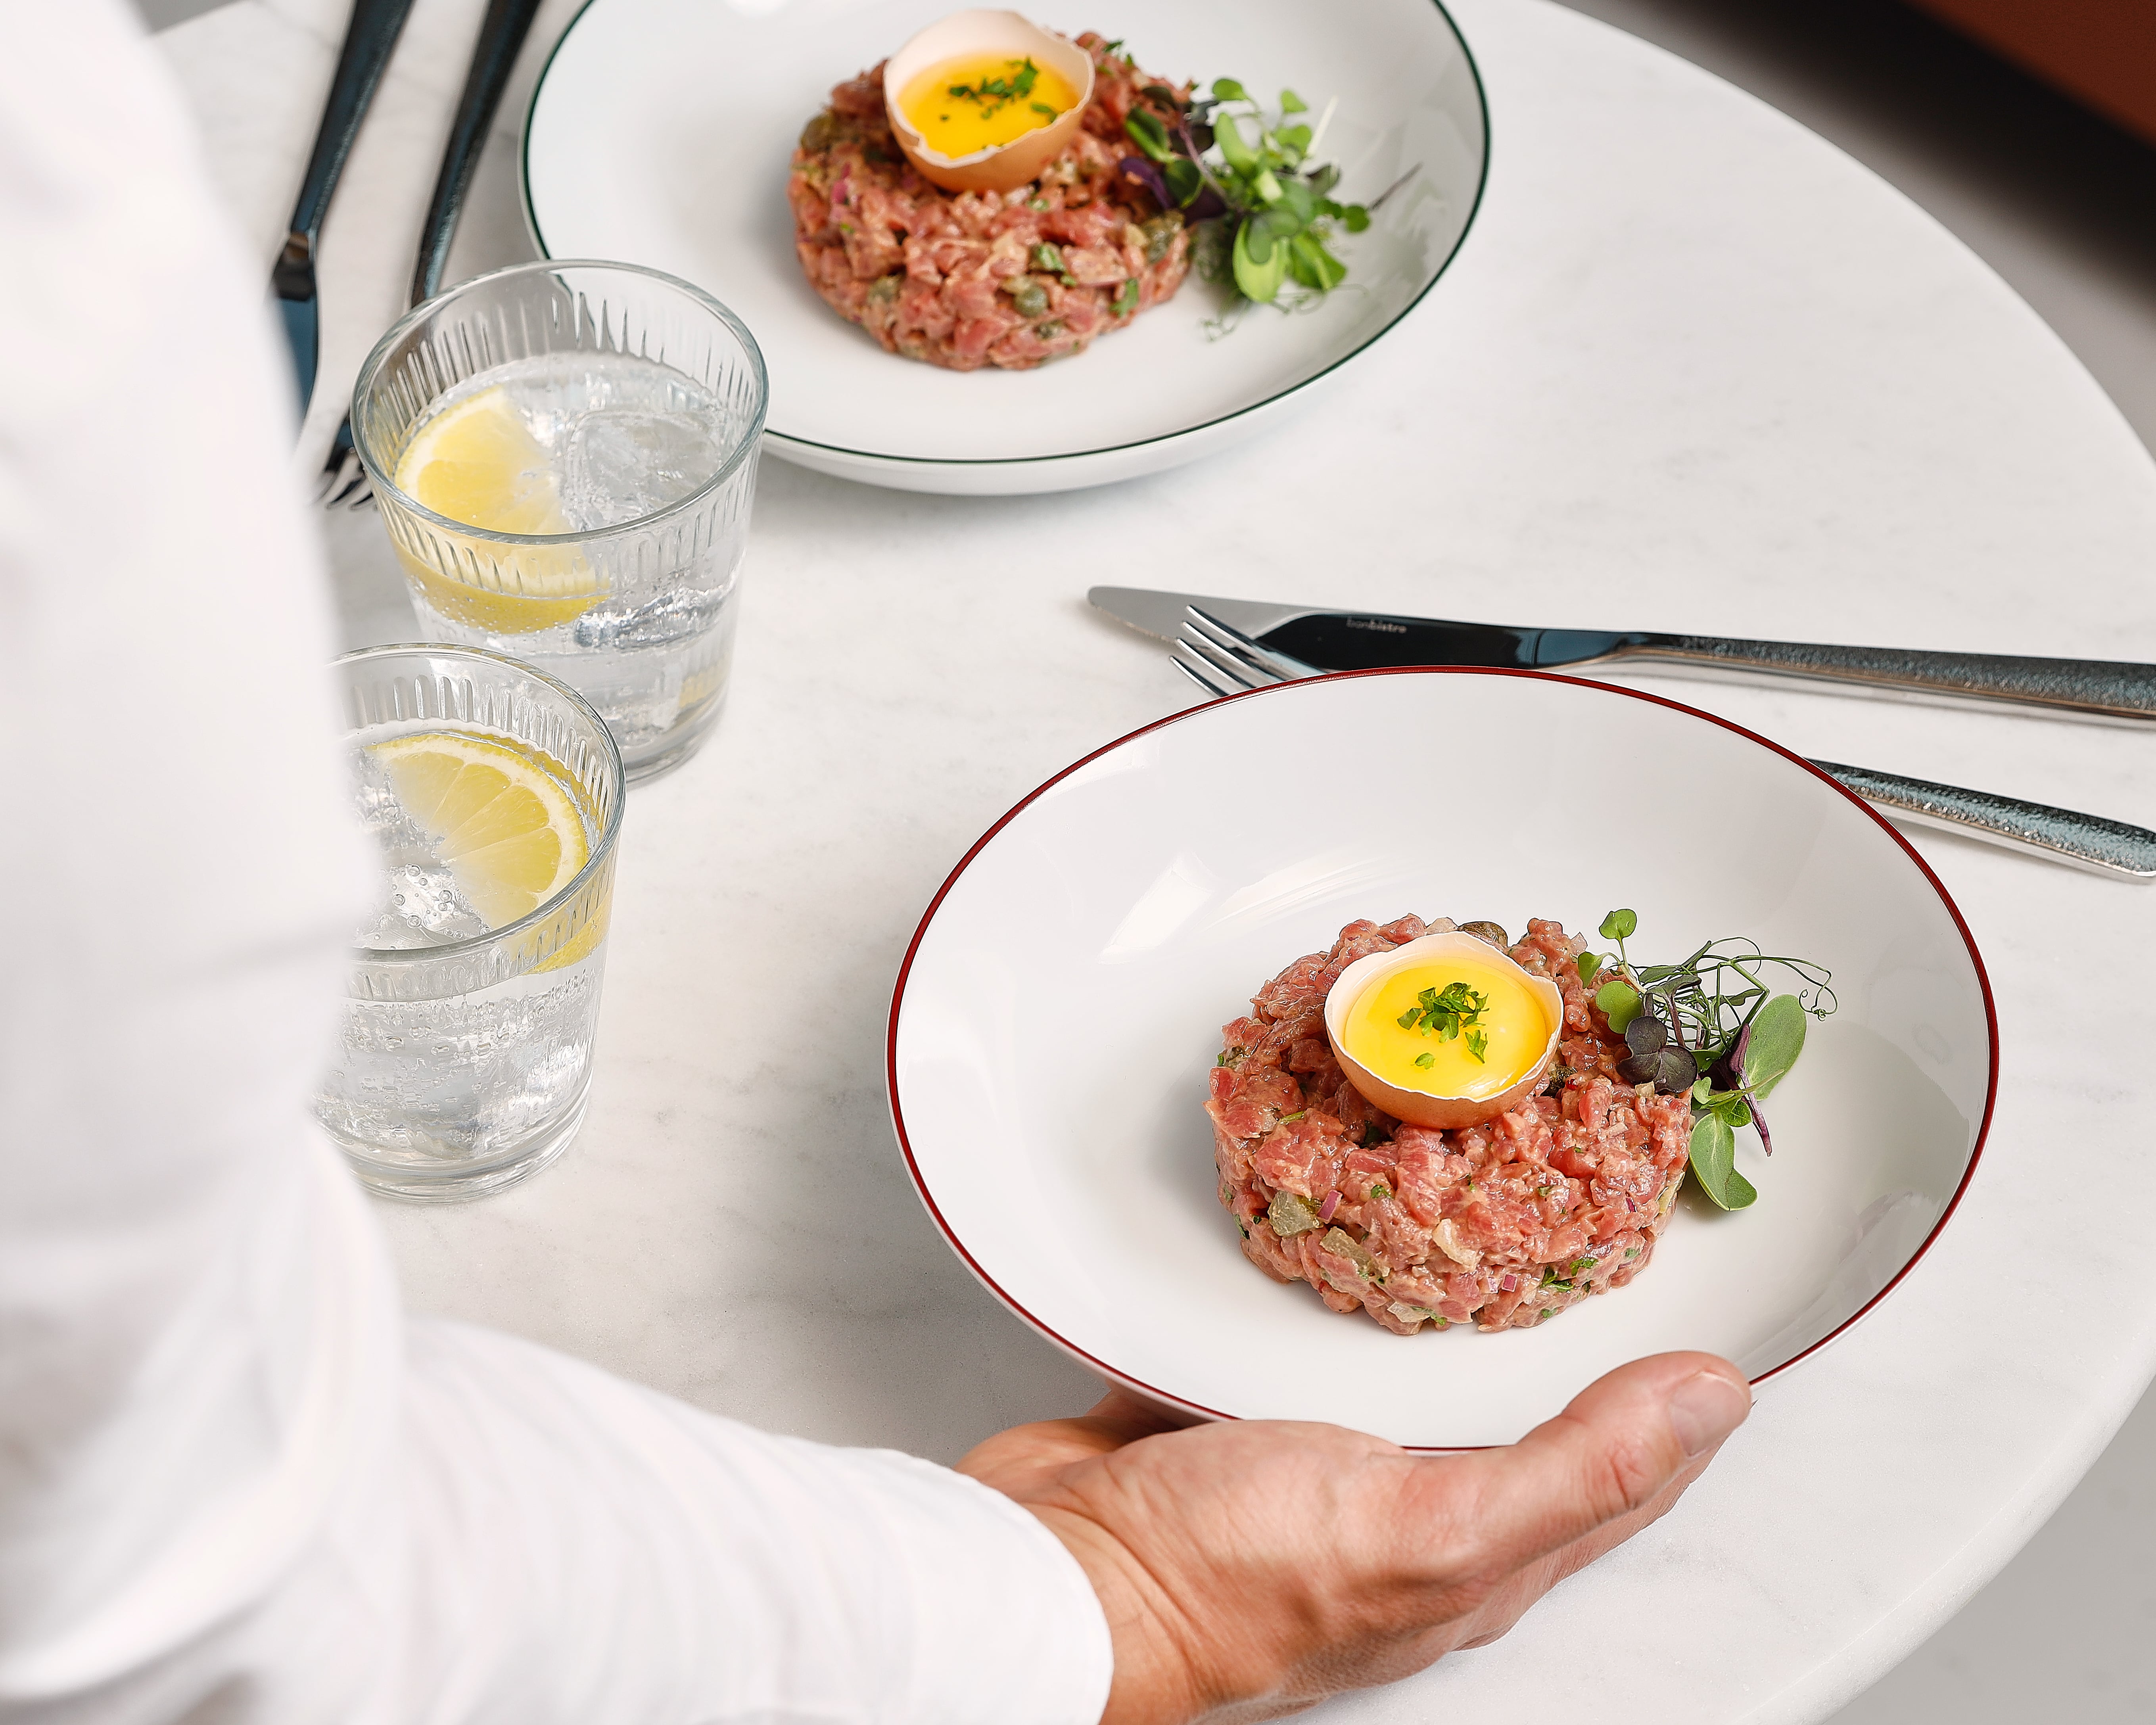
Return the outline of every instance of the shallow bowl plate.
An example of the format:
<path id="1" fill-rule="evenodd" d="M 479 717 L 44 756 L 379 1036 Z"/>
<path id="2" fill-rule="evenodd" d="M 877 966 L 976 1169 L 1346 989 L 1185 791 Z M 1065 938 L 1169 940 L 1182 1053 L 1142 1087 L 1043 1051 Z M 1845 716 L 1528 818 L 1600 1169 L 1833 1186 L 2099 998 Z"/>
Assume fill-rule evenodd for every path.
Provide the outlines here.
<path id="1" fill-rule="evenodd" d="M 955 870 L 921 923 L 891 1006 L 889 1083 L 893 1116 L 918 1189 L 955 1250 L 1012 1310 L 1084 1362 L 1156 1399 L 1209 1415 L 1332 1420 L 1421 1448 L 1511 1442 L 1608 1368 L 1663 1349 L 1707 1348 L 1763 1379 L 1844 1331 L 1888 1291 L 1943 1225 L 1977 1160 L 1995 1088 L 1994 1022 L 1980 958 L 1945 890 L 1892 828 L 1802 760 L 1735 726 L 1656 697 L 1576 680 L 1500 671 L 1414 670 L 1304 680 L 1201 707 L 1121 740 L 1055 778 L 1009 813 Z M 1219 1200 L 1204 1099 L 1219 1029 L 1268 978 L 1358 916 L 1494 919 L 1517 937 L 1530 915 L 1589 930 L 1615 906 L 1638 911 L 1635 959 L 1678 957 L 1708 937 L 1737 933 L 1830 967 L 1840 1002 L 1771 1104 L 1775 1156 L 1743 1132 L 1738 1163 L 1761 1194 L 1749 1210 L 1719 1213 L 1688 1186 L 1645 1273 L 1530 1332 L 1391 1334 L 1251 1266 Z M 1642 826 L 1635 812 L 1657 784 L 1712 788 L 1702 813 Z M 1611 763 L 1653 762 L 1639 790 L 1568 788 L 1583 760 L 1606 787 Z"/>
<path id="2" fill-rule="evenodd" d="M 1142 66 L 1164 76 L 1236 76 L 1269 100 L 1290 85 L 1319 112 L 1338 100 L 1317 157 L 1342 167 L 1342 198 L 1372 200 L 1412 167 L 1416 170 L 1363 235 L 1342 239 L 1350 283 L 1309 314 L 1253 310 L 1224 337 L 1208 333 L 1223 304 L 1218 290 L 1193 279 L 1173 300 L 1075 357 L 1030 372 L 953 373 L 891 355 L 815 296 L 796 262 L 784 188 L 794 141 L 835 84 L 876 63 L 952 7 L 932 0 L 593 0 L 562 38 L 533 98 L 522 162 L 528 220 L 547 256 L 608 258 L 659 268 L 706 288 L 744 319 L 766 355 L 772 384 L 767 448 L 811 468 L 901 489 L 988 495 L 1071 489 L 1169 468 L 1264 429 L 1388 331 L 1422 298 L 1458 249 L 1480 198 L 1488 126 L 1473 62 L 1449 16 L 1431 0 L 1251 0 L 1228 13 L 1203 0 L 1096 0 L 1040 21 L 1073 34 L 1089 28 L 1125 39 Z"/>

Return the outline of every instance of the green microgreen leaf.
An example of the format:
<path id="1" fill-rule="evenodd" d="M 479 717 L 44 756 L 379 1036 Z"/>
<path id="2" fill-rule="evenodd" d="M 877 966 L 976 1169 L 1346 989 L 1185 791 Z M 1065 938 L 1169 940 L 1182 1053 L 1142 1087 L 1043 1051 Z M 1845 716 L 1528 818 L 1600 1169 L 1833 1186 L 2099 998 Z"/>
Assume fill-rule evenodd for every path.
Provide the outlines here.
<path id="1" fill-rule="evenodd" d="M 1265 304 L 1276 298 L 1286 274 L 1287 249 L 1275 245 L 1270 234 L 1254 220 L 1245 220 L 1237 231 L 1232 257 L 1232 270 L 1236 285 L 1247 299 Z"/>
<path id="2" fill-rule="evenodd" d="M 1241 173 L 1255 175 L 1262 167 L 1250 142 L 1245 139 L 1235 119 L 1231 116 L 1219 115 L 1214 121 L 1214 141 L 1228 166 Z"/>
<path id="3" fill-rule="evenodd" d="M 1594 1004 L 1609 1021 L 1613 1030 L 1620 1034 L 1641 1009 L 1641 997 L 1630 984 L 1621 981 L 1614 981 L 1602 986 L 1595 993 Z"/>
<path id="4" fill-rule="evenodd" d="M 1124 121 L 1125 132 L 1152 161 L 1165 165 L 1175 157 L 1166 128 L 1158 118 L 1145 109 L 1133 108 Z"/>
<path id="5" fill-rule="evenodd" d="M 1280 105 L 1283 113 L 1308 112 L 1308 105 L 1291 89 L 1283 89 L 1281 94 Z"/>
<path id="6" fill-rule="evenodd" d="M 1212 88 L 1213 97 L 1219 101 L 1249 100 L 1245 89 L 1236 80 L 1227 77 L 1214 80 Z"/>
<path id="7" fill-rule="evenodd" d="M 1616 941 L 1627 940 L 1635 932 L 1638 926 L 1636 914 L 1629 908 L 1609 911 L 1602 921 L 1599 931 L 1603 938 Z"/>
<path id="8" fill-rule="evenodd" d="M 1599 955 L 1591 952 L 1579 954 L 1575 962 L 1575 968 L 1583 984 L 1591 983 L 1599 973 L 1603 964 Z"/>
<path id="9" fill-rule="evenodd" d="M 1183 157 L 1178 156 L 1163 166 L 1163 178 L 1172 197 L 1178 208 L 1187 207 L 1197 199 L 1204 187 L 1204 174 L 1196 163 Z"/>
<path id="10" fill-rule="evenodd" d="M 1349 234 L 1359 234 L 1367 230 L 1370 223 L 1369 212 L 1366 207 L 1359 203 L 1348 205 L 1342 208 L 1340 218 Z"/>
<path id="11" fill-rule="evenodd" d="M 1756 1201 L 1757 1191 L 1734 1167 L 1734 1134 L 1727 1121 L 1712 1112 L 1699 1117 L 1694 1123 L 1690 1142 L 1689 1161 L 1694 1177 L 1711 1200 L 1724 1210 L 1741 1209 Z"/>
<path id="12" fill-rule="evenodd" d="M 1752 1096 L 1764 1099 L 1789 1071 L 1803 1051 L 1807 1029 L 1807 1014 L 1795 995 L 1780 994 L 1768 999 L 1752 1019 L 1743 1057 L 1742 1079 L 1745 1088 Z"/>

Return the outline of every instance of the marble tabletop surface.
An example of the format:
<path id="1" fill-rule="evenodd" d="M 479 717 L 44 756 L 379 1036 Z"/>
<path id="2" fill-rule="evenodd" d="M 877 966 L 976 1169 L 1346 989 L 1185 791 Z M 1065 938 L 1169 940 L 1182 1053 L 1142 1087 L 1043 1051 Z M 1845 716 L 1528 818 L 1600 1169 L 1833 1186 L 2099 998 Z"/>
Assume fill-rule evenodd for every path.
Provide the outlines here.
<path id="1" fill-rule="evenodd" d="M 2156 660 L 2156 470 L 2120 417 L 2056 336 L 1958 243 L 1884 182 L 1769 108 L 1679 60 L 1544 0 L 1455 0 L 1488 86 L 1494 151 L 1484 212 L 1440 287 L 1329 395 L 1262 441 L 1160 478 L 1041 499 L 944 499 L 865 489 L 766 460 L 748 567 L 736 691 L 716 739 L 682 771 L 633 793 L 624 835 L 595 1097 L 580 1143 L 533 1184 L 472 1207 L 379 1209 L 414 1307 L 504 1326 L 767 1427 L 951 1458 L 995 1426 L 1081 1407 L 1093 1381 L 994 1303 L 940 1241 L 907 1183 L 884 1110 L 881 1047 L 888 991 L 913 924 L 950 865 L 1006 807 L 1070 760 L 1189 701 L 1160 649 L 1085 608 L 1087 584 L 1171 572 L 1194 589 L 1463 617 Z M 2130 1232 L 2075 1224 L 2082 1180 L 2128 1216 L 2156 1206 L 2156 1164 L 2136 1152 L 2156 1091 L 2133 1000 L 2134 966 L 2094 944 L 2156 931 L 2156 895 L 1928 833 L 1915 839 L 1967 914 L 1997 988 L 2003 1085 L 1987 1154 L 1955 1220 L 1895 1295 L 1836 1345 L 1773 1384 L 1709 1476 L 1657 1528 L 1560 1589 L 1504 1641 L 1322 1715 L 1372 1724 L 1461 1713 L 1667 1722 L 1817 1721 L 1881 1673 L 1994 1573 L 2072 1486 L 2156 1369 L 2156 1312 Z M 1803 751 L 2156 823 L 2144 737 L 2055 721 L 1639 678 Z M 394 313 L 480 0 L 422 0 L 332 213 L 325 245 L 325 388 L 299 459 L 312 468 L 362 352 Z M 341 0 L 240 0 L 163 36 L 265 275 L 341 31 Z M 515 198 L 513 137 L 538 61 L 574 8 L 545 10 L 480 177 L 452 275 L 528 254 Z M 355 644 L 414 632 L 374 517 L 328 521 L 346 633 Z M 1265 506 L 1286 470 L 1307 504 Z"/>

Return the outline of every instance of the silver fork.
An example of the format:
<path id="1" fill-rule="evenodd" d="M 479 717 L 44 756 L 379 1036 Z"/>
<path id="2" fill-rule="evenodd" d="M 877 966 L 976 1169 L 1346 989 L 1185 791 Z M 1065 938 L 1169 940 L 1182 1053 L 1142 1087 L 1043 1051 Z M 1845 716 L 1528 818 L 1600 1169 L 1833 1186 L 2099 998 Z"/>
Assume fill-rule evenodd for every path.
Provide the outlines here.
<path id="1" fill-rule="evenodd" d="M 2144 880 L 2156 879 L 2156 832 L 2097 816 L 1858 767 L 1815 760 L 1810 763 L 1897 821 L 1943 829 L 2107 876 Z M 1307 663 L 1274 650 L 1196 606 L 1187 607 L 1179 637 L 1169 653 L 1174 667 L 1209 696 L 1219 696 L 1324 674 Z"/>

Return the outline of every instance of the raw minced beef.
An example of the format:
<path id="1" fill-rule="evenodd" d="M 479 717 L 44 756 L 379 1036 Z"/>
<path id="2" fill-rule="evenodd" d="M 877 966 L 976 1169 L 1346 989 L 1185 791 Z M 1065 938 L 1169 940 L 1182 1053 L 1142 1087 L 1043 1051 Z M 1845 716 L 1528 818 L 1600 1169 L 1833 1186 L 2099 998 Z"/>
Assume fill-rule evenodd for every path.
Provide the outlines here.
<path id="1" fill-rule="evenodd" d="M 1363 1312 L 1398 1334 L 1471 1321 L 1484 1331 L 1528 1327 L 1589 1296 L 1625 1285 L 1648 1263 L 1686 1169 L 1690 1131 L 1689 1099 L 1626 1083 L 1616 1070 L 1626 1047 L 1594 1009 L 1573 961 L 1587 945 L 1554 922 L 1532 921 L 1511 955 L 1528 971 L 1556 982 L 1565 1003 L 1558 1061 L 1545 1093 L 1480 1127 L 1443 1132 L 1402 1124 L 1372 1107 L 1342 1075 L 1323 1023 L 1325 994 L 1349 963 L 1454 925 L 1408 916 L 1381 927 L 1366 920 L 1349 923 L 1330 951 L 1296 959 L 1254 997 L 1251 1014 L 1226 1024 L 1209 1096 L 1222 1199 L 1242 1234 L 1245 1255 L 1277 1281 L 1308 1282 L 1334 1312 Z"/>
<path id="2" fill-rule="evenodd" d="M 887 351 L 952 369 L 1028 368 L 1084 347 L 1175 294 L 1188 271 L 1189 237 L 1178 213 L 1163 210 L 1118 164 L 1136 151 L 1123 131 L 1127 114 L 1142 106 L 1173 126 L 1189 90 L 1152 78 L 1090 31 L 1075 39 L 1096 61 L 1095 91 L 1075 141 L 1034 182 L 1009 193 L 947 193 L 921 178 L 901 152 L 885 115 L 882 64 L 833 90 L 829 107 L 807 125 L 793 156 L 787 193 L 794 216 L 797 252 L 811 285 L 836 311 L 870 331 Z"/>

